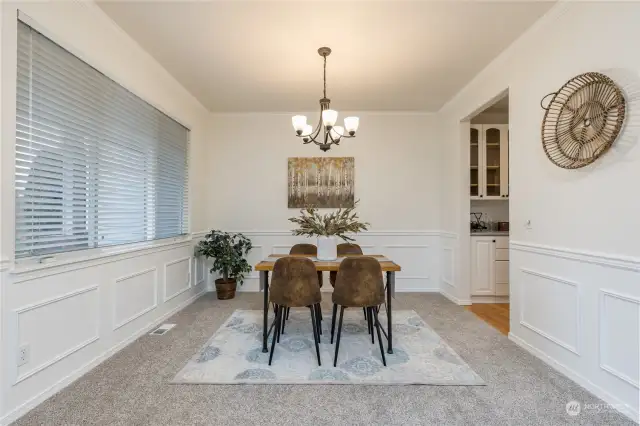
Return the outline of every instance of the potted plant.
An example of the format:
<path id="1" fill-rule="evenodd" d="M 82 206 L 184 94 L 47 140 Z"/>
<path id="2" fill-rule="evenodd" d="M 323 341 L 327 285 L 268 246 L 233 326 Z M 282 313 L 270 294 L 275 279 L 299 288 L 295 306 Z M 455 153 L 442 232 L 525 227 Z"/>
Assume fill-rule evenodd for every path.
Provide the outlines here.
<path id="1" fill-rule="evenodd" d="M 216 230 L 212 230 L 196 247 L 196 254 L 215 259 L 213 265 L 209 272 L 218 272 L 221 277 L 215 280 L 216 290 L 218 299 L 224 300 L 234 298 L 238 281 L 242 285 L 245 274 L 251 271 L 251 267 L 248 263 L 245 257 L 252 248 L 252 244 L 250 240 L 240 233 L 230 233 Z"/>
<path id="2" fill-rule="evenodd" d="M 309 207 L 305 209 L 300 209 L 300 216 L 288 219 L 299 226 L 291 232 L 297 236 L 303 235 L 309 237 L 317 237 L 317 258 L 320 260 L 335 260 L 337 257 L 337 236 L 346 242 L 353 242 L 355 240 L 346 234 L 354 234 L 367 229 L 370 224 L 365 222 L 360 222 L 357 214 L 354 210 L 357 204 L 357 200 L 353 207 L 345 208 L 341 208 L 336 211 L 324 215 L 320 215 L 317 209 Z"/>

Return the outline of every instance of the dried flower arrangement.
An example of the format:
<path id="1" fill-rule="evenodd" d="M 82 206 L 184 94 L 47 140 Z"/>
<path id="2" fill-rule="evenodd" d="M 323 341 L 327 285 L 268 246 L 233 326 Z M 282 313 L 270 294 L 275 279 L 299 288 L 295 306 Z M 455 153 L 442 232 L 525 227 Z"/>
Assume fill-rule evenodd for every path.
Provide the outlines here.
<path id="1" fill-rule="evenodd" d="M 355 241 L 347 234 L 356 234 L 359 232 L 368 230 L 369 223 L 360 221 L 358 215 L 355 211 L 358 201 L 356 201 L 353 207 L 341 208 L 331 213 L 320 215 L 317 209 L 309 207 L 305 209 L 300 209 L 300 216 L 289 218 L 289 221 L 298 225 L 298 228 L 293 230 L 293 235 L 313 237 L 322 236 L 328 237 L 332 236 L 336 236 L 347 242 Z"/>

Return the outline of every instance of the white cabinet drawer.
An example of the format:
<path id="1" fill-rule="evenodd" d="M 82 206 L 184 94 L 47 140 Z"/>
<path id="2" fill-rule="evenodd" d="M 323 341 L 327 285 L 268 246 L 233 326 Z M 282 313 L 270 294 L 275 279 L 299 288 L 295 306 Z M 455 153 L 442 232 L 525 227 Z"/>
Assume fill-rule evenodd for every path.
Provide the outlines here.
<path id="1" fill-rule="evenodd" d="M 495 283 L 500 284 L 509 283 L 509 261 L 495 261 Z"/>
<path id="2" fill-rule="evenodd" d="M 506 237 L 495 237 L 495 245 L 496 249 L 508 249 L 509 247 L 509 237 L 504 236 Z"/>
<path id="3" fill-rule="evenodd" d="M 495 253 L 495 260 L 498 261 L 508 261 L 509 259 L 509 249 L 496 248 Z"/>

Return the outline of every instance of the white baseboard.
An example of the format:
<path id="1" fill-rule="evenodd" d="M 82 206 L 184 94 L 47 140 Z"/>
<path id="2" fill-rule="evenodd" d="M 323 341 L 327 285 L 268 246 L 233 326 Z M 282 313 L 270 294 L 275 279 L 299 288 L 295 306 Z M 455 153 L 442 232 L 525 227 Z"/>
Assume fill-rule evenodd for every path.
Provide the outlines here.
<path id="1" fill-rule="evenodd" d="M 0 419 L 0 425 L 6 425 L 16 420 L 21 417 L 53 395 L 69 385 L 112 356 L 141 336 L 145 334 L 168 318 L 192 303 L 207 292 L 206 288 L 195 295 L 191 297 L 160 317 L 156 319 L 140 329 L 128 338 L 92 360 L 62 379 L 39 394 L 17 407 Z"/>
<path id="2" fill-rule="evenodd" d="M 464 306 L 472 304 L 471 300 L 467 299 L 460 299 L 440 289 L 439 292 L 445 297 L 454 303 L 458 305 Z"/>
<path id="3" fill-rule="evenodd" d="M 609 404 L 634 422 L 639 422 L 640 413 L 621 401 L 617 398 L 578 373 L 555 360 L 544 352 L 536 348 L 510 332 L 507 337 L 517 345 L 538 358 L 559 372 L 575 382 L 605 402 Z"/>

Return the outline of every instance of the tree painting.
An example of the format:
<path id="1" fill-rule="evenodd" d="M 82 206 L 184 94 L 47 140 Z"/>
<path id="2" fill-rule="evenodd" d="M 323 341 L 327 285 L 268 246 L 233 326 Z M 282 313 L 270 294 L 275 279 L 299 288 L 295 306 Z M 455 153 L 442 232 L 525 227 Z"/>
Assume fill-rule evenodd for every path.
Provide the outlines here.
<path id="1" fill-rule="evenodd" d="M 312 207 L 323 208 L 354 207 L 354 157 L 313 157 L 307 158 L 297 157 L 288 159 L 288 208 L 295 208 Z"/>

